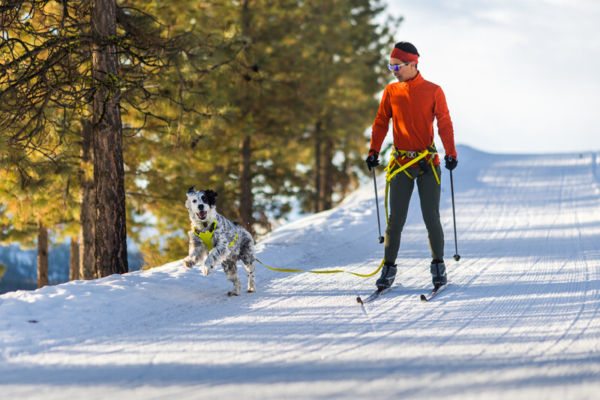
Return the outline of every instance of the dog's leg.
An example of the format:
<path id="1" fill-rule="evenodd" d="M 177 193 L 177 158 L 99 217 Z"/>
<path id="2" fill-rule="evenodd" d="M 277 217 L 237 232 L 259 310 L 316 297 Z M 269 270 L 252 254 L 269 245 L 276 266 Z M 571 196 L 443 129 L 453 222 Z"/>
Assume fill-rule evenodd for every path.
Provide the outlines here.
<path id="1" fill-rule="evenodd" d="M 222 261 L 228 257 L 230 252 L 225 242 L 221 241 L 220 243 L 215 244 L 214 248 L 209 252 L 202 268 L 204 275 L 209 275 L 216 266 L 218 262 Z"/>
<path id="2" fill-rule="evenodd" d="M 228 280 L 232 282 L 234 286 L 232 291 L 228 292 L 229 296 L 239 295 L 241 288 L 241 283 L 237 275 L 237 266 L 235 262 L 230 260 L 224 260 L 222 263 L 223 270 L 225 271 Z"/>
<path id="3" fill-rule="evenodd" d="M 247 291 L 248 293 L 255 292 L 256 290 L 255 279 L 255 261 L 253 256 L 251 255 L 249 255 L 243 259 L 242 260 L 246 269 L 248 277 L 248 287 Z"/>
<path id="4" fill-rule="evenodd" d="M 192 230 L 188 232 L 189 240 L 189 248 L 188 255 L 183 261 L 184 267 L 191 268 L 198 263 L 206 256 L 204 249 L 200 245 L 200 241 L 197 240 Z"/>

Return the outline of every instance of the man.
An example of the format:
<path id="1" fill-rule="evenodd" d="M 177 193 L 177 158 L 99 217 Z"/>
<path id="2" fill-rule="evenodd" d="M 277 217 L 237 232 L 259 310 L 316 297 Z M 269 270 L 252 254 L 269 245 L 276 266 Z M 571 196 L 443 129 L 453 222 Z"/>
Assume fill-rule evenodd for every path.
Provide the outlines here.
<path id="1" fill-rule="evenodd" d="M 398 81 L 388 85 L 385 89 L 373 127 L 369 154 L 366 160 L 369 170 L 379 165 L 379 152 L 389 129 L 389 119 L 393 119 L 393 139 L 395 150 L 388 174 L 396 172 L 390 180 L 390 214 L 385 237 L 385 261 L 381 275 L 376 284 L 379 290 L 391 287 L 397 271 L 396 260 L 400 245 L 401 233 L 406 220 L 410 200 L 416 179 L 420 199 L 422 214 L 428 233 L 431 252 L 433 260 L 430 267 L 433 283 L 436 288 L 447 283 L 447 276 L 444 261 L 444 238 L 439 214 L 441 169 L 434 143 L 433 120 L 437 118 L 438 132 L 446 152 L 445 167 L 452 171 L 457 165 L 457 154 L 455 149 L 453 128 L 443 91 L 440 87 L 423 79 L 417 67 L 420 55 L 413 44 L 406 42 L 396 43 L 391 55 L 389 68 Z M 403 166 L 413 161 L 428 149 L 431 154 L 402 170 Z"/>

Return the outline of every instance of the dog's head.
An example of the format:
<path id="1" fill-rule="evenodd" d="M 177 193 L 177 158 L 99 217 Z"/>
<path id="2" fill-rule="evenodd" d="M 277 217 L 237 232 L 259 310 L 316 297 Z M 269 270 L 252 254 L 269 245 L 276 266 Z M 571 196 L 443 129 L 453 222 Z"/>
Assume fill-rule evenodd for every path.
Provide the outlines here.
<path id="1" fill-rule="evenodd" d="M 192 222 L 202 223 L 216 219 L 216 200 L 218 195 L 215 191 L 209 190 L 203 190 L 195 191 L 195 185 L 188 189 L 187 193 L 187 200 L 185 204 Z"/>

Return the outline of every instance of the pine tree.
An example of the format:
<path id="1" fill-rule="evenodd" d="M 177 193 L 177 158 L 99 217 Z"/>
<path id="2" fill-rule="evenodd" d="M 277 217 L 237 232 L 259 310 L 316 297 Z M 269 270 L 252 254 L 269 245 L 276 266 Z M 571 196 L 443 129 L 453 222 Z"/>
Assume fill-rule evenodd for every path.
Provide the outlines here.
<path id="1" fill-rule="evenodd" d="M 169 31 L 147 13 L 122 3 L 118 7 L 114 0 L 75 1 L 59 3 L 49 1 L 29 2 L 21 0 L 7 0 L 0 8 L 0 29 L 5 39 L 0 45 L 2 60 L 0 67 L 0 146 L 3 167 L 18 170 L 20 189 L 37 188 L 29 169 L 36 168 L 32 160 L 49 159 L 60 169 L 80 167 L 82 202 L 90 198 L 87 163 L 94 162 L 95 224 L 86 223 L 90 208 L 82 209 L 82 276 L 89 279 L 91 269 L 95 270 L 94 277 L 127 271 L 125 183 L 125 168 L 122 149 L 121 110 L 128 114 L 142 114 L 144 121 L 154 118 L 165 121 L 161 115 L 149 113 L 148 108 L 154 99 L 166 97 L 162 88 L 155 90 L 148 83 L 173 67 L 172 61 L 179 53 L 192 54 L 184 45 L 199 46 L 192 35 L 170 36 Z M 84 135 L 81 166 L 65 144 L 69 132 L 75 132 L 77 123 L 84 134 L 92 126 L 94 158 L 88 157 L 85 148 L 87 141 Z M 84 260 L 90 252 L 90 232 L 94 233 L 95 263 Z M 185 110 L 185 105 L 180 101 L 178 105 Z M 32 157 L 33 153 L 44 157 Z"/>
<path id="2" fill-rule="evenodd" d="M 384 87 L 388 76 L 387 69 L 382 67 L 384 60 L 383 54 L 393 42 L 393 28 L 401 21 L 391 18 L 380 27 L 374 20 L 386 9 L 382 2 L 363 0 L 342 1 L 338 0 L 329 0 L 311 4 L 310 14 L 314 16 L 314 23 L 308 25 L 303 34 L 305 41 L 312 44 L 307 47 L 305 65 L 319 73 L 309 74 L 310 84 L 304 87 L 303 98 L 307 99 L 305 119 L 309 121 L 307 129 L 314 147 L 313 158 L 314 190 L 305 191 L 314 195 L 305 196 L 304 207 L 307 211 L 311 205 L 314 213 L 333 207 L 335 193 L 340 200 L 357 184 L 357 178 L 351 167 L 355 165 L 362 168 L 364 149 L 364 132 L 373 119 L 373 113 L 377 108 L 376 93 Z M 334 160 L 337 156 L 340 160 L 336 166 Z"/>
<path id="3" fill-rule="evenodd" d="M 0 169 L 0 201 L 3 205 L 0 214 L 0 226 L 4 227 L 0 239 L 3 243 L 18 241 L 25 247 L 32 247 L 36 245 L 38 249 L 38 283 L 40 287 L 48 284 L 49 267 L 48 262 L 48 229 L 52 228 L 57 232 L 71 226 L 74 221 L 72 211 L 76 205 L 74 194 L 70 189 L 70 177 L 69 170 L 64 170 L 59 167 L 67 164 L 63 162 L 55 163 L 44 156 L 34 153 L 28 154 L 24 152 L 11 154 L 14 159 L 7 161 L 5 156 L 2 160 L 2 164 L 6 163 L 11 164 L 15 163 L 23 167 L 23 171 L 16 170 Z M 46 139 L 47 143 L 39 146 L 52 146 L 52 135 L 48 135 Z M 26 171 L 28 185 L 23 185 L 23 175 Z"/>

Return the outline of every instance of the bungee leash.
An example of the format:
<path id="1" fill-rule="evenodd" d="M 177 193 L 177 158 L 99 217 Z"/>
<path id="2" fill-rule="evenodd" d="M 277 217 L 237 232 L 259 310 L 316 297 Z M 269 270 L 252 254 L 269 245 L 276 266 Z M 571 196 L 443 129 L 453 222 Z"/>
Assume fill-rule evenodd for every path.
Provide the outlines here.
<path id="1" fill-rule="evenodd" d="M 386 168 L 386 191 L 385 196 L 386 222 L 389 223 L 388 200 L 389 188 L 390 180 L 397 174 L 404 171 L 407 175 L 413 179 L 405 170 L 426 157 L 431 154 L 430 160 L 425 164 L 429 164 L 432 168 L 438 184 L 440 183 L 433 161 L 437 152 L 433 143 L 429 147 L 422 152 L 412 151 L 401 151 L 394 148 L 391 159 L 389 164 Z M 377 269 L 373 272 L 369 274 L 363 274 L 342 270 L 310 271 L 295 269 L 285 269 L 273 268 L 268 266 L 256 258 L 255 260 L 268 269 L 276 272 L 297 273 L 331 274 L 344 273 L 350 274 L 358 277 L 365 278 L 371 277 L 377 274 L 382 268 L 385 263 L 385 257 Z M 399 164 L 398 158 L 411 158 L 411 161 L 404 165 Z M 399 169 L 393 169 L 395 164 L 398 164 Z M 378 240 L 383 243 L 381 233 Z M 373 168 L 374 180 L 375 178 L 375 169 Z M 378 203 L 376 199 L 377 210 L 378 212 Z M 376 185 L 375 192 L 376 194 Z"/>
<path id="2" fill-rule="evenodd" d="M 359 277 L 366 278 L 371 277 L 378 273 L 381 269 L 385 262 L 385 258 L 381 263 L 379 267 L 372 273 L 368 274 L 361 274 L 348 271 L 340 270 L 315 271 L 309 271 L 294 269 L 282 269 L 274 268 L 270 267 L 263 263 L 259 260 L 255 258 L 256 261 L 268 269 L 279 272 L 298 273 L 307 273 L 322 274 L 326 274 L 347 273 Z"/>
<path id="3" fill-rule="evenodd" d="M 295 269 L 279 269 L 270 267 L 263 263 L 259 260 L 255 258 L 256 261 L 267 268 L 274 271 L 280 272 L 297 273 L 301 273 L 305 272 L 309 273 L 322 274 L 348 273 L 358 277 L 362 277 L 365 278 L 370 277 L 378 273 L 381 269 L 383 265 L 385 260 L 383 260 L 379 267 L 371 274 L 362 274 L 341 270 L 313 271 L 307 271 Z M 200 238 L 211 252 L 212 248 L 213 250 L 212 238 L 217 226 L 217 222 L 215 219 L 207 232 L 200 232 L 198 229 L 194 228 L 194 234 Z M 238 239 L 238 235 L 236 235 L 233 241 L 229 245 L 228 247 L 232 247 Z"/>

